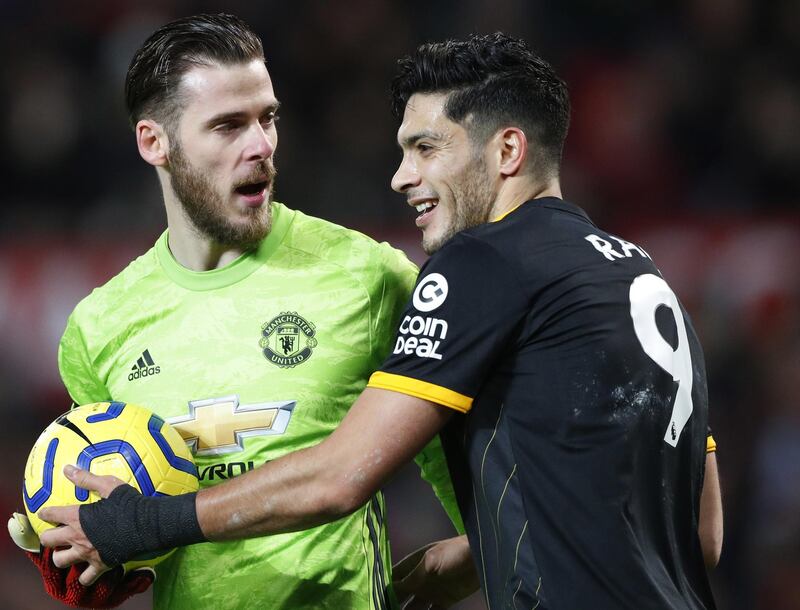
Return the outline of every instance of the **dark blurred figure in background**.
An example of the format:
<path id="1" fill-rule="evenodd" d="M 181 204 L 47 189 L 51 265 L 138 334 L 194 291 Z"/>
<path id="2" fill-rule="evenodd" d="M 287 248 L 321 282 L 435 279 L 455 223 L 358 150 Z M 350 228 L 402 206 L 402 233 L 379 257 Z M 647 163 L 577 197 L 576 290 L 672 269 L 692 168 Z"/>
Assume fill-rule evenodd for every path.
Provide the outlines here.
<path id="1" fill-rule="evenodd" d="M 163 222 L 157 185 L 130 145 L 120 92 L 128 60 L 137 44 L 158 24 L 196 11 L 225 9 L 239 14 L 263 34 L 272 75 L 281 83 L 282 128 L 294 136 L 281 143 L 279 198 L 302 203 L 306 211 L 386 239 L 423 261 L 414 232 L 404 230 L 409 216 L 385 188 L 397 160 L 393 124 L 385 109 L 394 58 L 422 41 L 500 29 L 525 39 L 553 61 L 571 89 L 575 103 L 562 183 L 600 224 L 643 245 L 688 308 L 707 353 L 713 431 L 717 440 L 726 510 L 726 548 L 712 582 L 720 608 L 786 610 L 800 607 L 800 535 L 788 519 L 772 519 L 778 505 L 782 514 L 800 514 L 800 474 L 788 459 L 775 469 L 770 440 L 800 413 L 798 402 L 778 398 L 776 388 L 791 385 L 790 367 L 770 364 L 797 358 L 800 321 L 800 278 L 790 264 L 800 258 L 800 66 L 800 4 L 792 0 L 685 0 L 677 4 L 575 0 L 555 4 L 527 0 L 412 2 L 361 0 L 346 3 L 225 3 L 154 0 L 101 3 L 9 0 L 0 5 L 0 49 L 6 59 L 0 77 L 3 130 L 0 268 L 0 382 L 7 416 L 15 419 L 3 437 L 9 475 L 0 489 L 5 515 L 20 506 L 19 480 L 28 450 L 43 427 L 69 405 L 55 368 L 55 349 L 69 311 L 90 288 L 107 280 L 155 239 Z M 405 501 L 390 533 L 398 555 L 441 534 L 422 500 L 416 517 Z M 19 586 L 29 568 L 0 536 L 0 559 L 9 608 L 47 607 L 28 592 L 39 583 Z M 419 495 L 410 475 L 390 486 L 388 497 Z M 780 443 L 782 456 L 791 452 L 791 443 Z"/>

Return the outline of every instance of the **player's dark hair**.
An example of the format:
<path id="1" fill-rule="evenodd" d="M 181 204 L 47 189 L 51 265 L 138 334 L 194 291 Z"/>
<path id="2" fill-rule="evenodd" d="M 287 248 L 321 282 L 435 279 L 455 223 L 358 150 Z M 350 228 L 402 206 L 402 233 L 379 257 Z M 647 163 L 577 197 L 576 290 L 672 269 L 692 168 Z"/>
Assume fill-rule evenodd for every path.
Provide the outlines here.
<path id="1" fill-rule="evenodd" d="M 401 119 L 409 98 L 416 93 L 448 93 L 444 108 L 445 115 L 451 120 L 464 126 L 474 142 L 483 143 L 500 128 L 506 126 L 519 127 L 541 152 L 534 163 L 542 163 L 541 169 L 547 173 L 558 172 L 564 143 L 569 123 L 570 104 L 566 85 L 547 62 L 533 52 L 524 41 L 499 32 L 485 35 L 472 34 L 468 39 L 422 44 L 413 54 L 398 60 L 398 72 L 392 83 L 392 111 L 396 118 Z"/>
<path id="2" fill-rule="evenodd" d="M 150 117 L 168 125 L 173 125 L 180 108 L 180 80 L 187 71 L 198 65 L 245 63 L 256 59 L 265 60 L 261 40 L 243 20 L 231 14 L 200 14 L 176 20 L 159 28 L 149 37 L 135 54 L 128 69 L 125 86 L 126 101 L 130 122 L 133 127 L 141 118 Z"/>

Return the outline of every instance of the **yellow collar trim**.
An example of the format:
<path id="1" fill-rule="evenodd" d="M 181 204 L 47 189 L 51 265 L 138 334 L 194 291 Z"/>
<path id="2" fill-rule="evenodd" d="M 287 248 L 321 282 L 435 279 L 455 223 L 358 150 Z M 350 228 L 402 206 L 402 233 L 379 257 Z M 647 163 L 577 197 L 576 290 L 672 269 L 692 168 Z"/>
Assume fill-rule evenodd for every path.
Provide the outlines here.
<path id="1" fill-rule="evenodd" d="M 518 208 L 526 202 L 522 202 L 516 206 L 497 217 L 489 221 L 492 222 L 497 222 L 503 219 Z"/>

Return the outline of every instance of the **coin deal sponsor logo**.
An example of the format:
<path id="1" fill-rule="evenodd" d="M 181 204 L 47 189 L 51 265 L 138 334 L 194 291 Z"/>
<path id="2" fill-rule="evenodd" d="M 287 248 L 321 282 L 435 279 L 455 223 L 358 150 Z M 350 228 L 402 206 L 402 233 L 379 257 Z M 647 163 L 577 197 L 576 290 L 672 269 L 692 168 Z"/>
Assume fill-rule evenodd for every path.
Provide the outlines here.
<path id="1" fill-rule="evenodd" d="M 434 310 L 443 304 L 447 297 L 448 293 L 448 283 L 445 277 L 438 273 L 432 273 L 425 276 L 418 284 L 413 294 L 413 304 L 416 309 L 421 312 L 429 312 Z"/>
<path id="2" fill-rule="evenodd" d="M 270 362 L 282 368 L 291 368 L 304 362 L 312 356 L 312 351 L 317 345 L 315 326 L 306 320 L 296 312 L 284 312 L 262 326 L 262 336 L 259 343 L 265 357 Z"/>
<path id="3" fill-rule="evenodd" d="M 412 316 L 406 315 L 401 322 L 398 335 L 393 353 L 398 354 L 402 353 L 410 355 L 414 354 L 419 357 L 441 360 L 442 356 L 438 351 L 441 341 L 445 339 L 448 331 L 448 325 L 445 320 L 420 316 Z"/>

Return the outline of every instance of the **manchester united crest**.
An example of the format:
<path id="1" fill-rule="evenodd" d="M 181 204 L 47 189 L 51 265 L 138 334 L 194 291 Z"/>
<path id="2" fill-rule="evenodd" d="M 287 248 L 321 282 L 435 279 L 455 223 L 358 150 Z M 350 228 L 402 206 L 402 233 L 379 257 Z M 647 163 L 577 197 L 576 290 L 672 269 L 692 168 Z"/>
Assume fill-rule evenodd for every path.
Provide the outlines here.
<path id="1" fill-rule="evenodd" d="M 312 350 L 318 345 L 315 336 L 316 330 L 314 325 L 306 320 L 296 312 L 284 312 L 262 326 L 262 336 L 259 343 L 264 355 L 268 361 L 282 368 L 291 368 L 305 362 L 312 354 Z"/>

